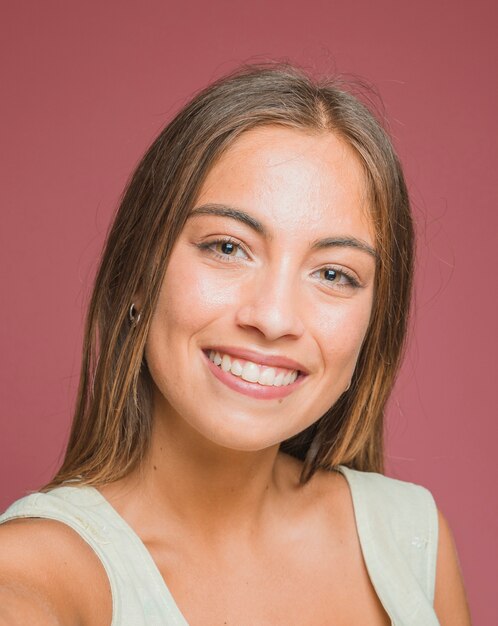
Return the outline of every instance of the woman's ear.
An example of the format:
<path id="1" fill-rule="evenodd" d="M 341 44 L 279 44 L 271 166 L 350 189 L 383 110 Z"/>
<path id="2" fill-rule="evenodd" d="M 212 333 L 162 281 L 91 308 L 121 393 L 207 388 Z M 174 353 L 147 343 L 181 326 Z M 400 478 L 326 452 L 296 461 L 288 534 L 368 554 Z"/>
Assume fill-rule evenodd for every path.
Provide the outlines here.
<path id="1" fill-rule="evenodd" d="M 137 290 L 133 296 L 130 305 L 128 313 L 129 321 L 132 326 L 136 326 L 140 320 L 142 308 L 143 299 L 141 290 Z"/>
<path id="2" fill-rule="evenodd" d="M 135 303 L 132 303 L 129 310 L 128 315 L 130 323 L 133 326 L 137 326 L 140 320 L 141 314 L 140 310 L 136 307 Z"/>

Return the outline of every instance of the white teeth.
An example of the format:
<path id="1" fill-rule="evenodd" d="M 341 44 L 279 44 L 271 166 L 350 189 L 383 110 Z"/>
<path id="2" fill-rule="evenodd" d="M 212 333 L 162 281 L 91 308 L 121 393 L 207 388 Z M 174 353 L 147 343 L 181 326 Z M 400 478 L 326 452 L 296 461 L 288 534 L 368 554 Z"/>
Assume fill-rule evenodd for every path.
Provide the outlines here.
<path id="1" fill-rule="evenodd" d="M 282 386 L 285 375 L 283 372 L 278 373 L 275 378 L 272 386 Z"/>
<path id="2" fill-rule="evenodd" d="M 222 370 L 226 372 L 230 371 L 232 365 L 231 360 L 229 356 L 225 354 L 222 359 L 221 366 Z"/>
<path id="3" fill-rule="evenodd" d="M 288 372 L 284 377 L 282 385 L 285 386 L 289 384 L 291 379 L 292 373 L 293 372 Z"/>
<path id="4" fill-rule="evenodd" d="M 235 360 L 232 362 L 231 369 L 231 373 L 236 376 L 241 376 L 243 371 L 243 368 L 239 361 Z"/>
<path id="5" fill-rule="evenodd" d="M 246 360 L 243 366 L 237 359 L 232 360 L 230 356 L 226 354 L 222 354 L 216 351 L 210 350 L 209 357 L 211 361 L 225 372 L 229 372 L 233 375 L 240 377 L 249 382 L 256 383 L 266 386 L 285 386 L 294 382 L 297 378 L 298 374 L 297 370 L 277 373 L 275 369 L 271 367 L 263 368 L 255 363 Z"/>
<path id="6" fill-rule="evenodd" d="M 244 365 L 243 370 L 241 376 L 246 381 L 254 383 L 258 381 L 260 373 L 260 367 L 257 365 L 247 360 Z"/>
<path id="7" fill-rule="evenodd" d="M 273 368 L 269 368 L 261 372 L 257 382 L 265 386 L 273 386 L 275 378 L 275 371 Z"/>

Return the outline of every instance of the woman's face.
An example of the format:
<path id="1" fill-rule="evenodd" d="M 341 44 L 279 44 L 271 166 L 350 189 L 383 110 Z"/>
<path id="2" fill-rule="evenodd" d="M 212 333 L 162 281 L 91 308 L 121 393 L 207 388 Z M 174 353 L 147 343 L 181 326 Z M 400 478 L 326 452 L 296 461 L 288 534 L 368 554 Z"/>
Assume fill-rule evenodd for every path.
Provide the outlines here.
<path id="1" fill-rule="evenodd" d="M 232 144 L 210 171 L 184 229 L 172 251 L 146 344 L 146 358 L 155 386 L 155 418 L 171 420 L 221 446 L 239 450 L 262 450 L 297 434 L 321 417 L 345 390 L 351 378 L 371 315 L 375 274 L 374 233 L 368 210 L 366 187 L 360 163 L 352 149 L 330 132 L 313 135 L 284 127 L 268 126 L 247 131 Z"/>

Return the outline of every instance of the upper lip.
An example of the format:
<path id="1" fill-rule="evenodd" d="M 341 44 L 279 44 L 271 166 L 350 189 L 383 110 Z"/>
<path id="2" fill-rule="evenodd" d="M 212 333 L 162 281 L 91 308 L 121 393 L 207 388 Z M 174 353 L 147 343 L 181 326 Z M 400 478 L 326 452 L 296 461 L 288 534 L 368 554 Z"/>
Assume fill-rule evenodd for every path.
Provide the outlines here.
<path id="1" fill-rule="evenodd" d="M 231 346 L 218 346 L 210 346 L 205 350 L 209 351 L 211 350 L 236 357 L 266 366 L 278 367 L 293 370 L 298 370 L 305 375 L 309 373 L 305 366 L 295 360 L 284 356 L 265 354 L 249 349 Z"/>

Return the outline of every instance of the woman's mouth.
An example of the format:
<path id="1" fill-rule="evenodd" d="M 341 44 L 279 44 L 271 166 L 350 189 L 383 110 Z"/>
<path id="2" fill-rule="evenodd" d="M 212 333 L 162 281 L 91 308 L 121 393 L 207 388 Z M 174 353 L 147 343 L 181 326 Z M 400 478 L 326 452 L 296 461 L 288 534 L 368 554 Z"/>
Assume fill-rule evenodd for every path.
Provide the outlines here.
<path id="1" fill-rule="evenodd" d="M 203 352 L 207 359 L 209 368 L 218 379 L 232 389 L 253 397 L 271 399 L 284 397 L 292 393 L 305 377 L 305 374 L 298 370 L 264 365 L 229 354 L 213 350 L 204 350 Z"/>

